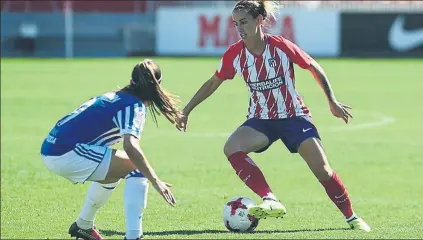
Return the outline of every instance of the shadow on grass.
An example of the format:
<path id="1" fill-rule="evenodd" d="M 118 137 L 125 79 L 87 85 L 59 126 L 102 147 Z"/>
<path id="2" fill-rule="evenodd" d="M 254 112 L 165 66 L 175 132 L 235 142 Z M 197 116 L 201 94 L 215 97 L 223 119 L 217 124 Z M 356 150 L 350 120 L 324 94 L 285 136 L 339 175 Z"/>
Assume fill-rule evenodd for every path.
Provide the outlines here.
<path id="1" fill-rule="evenodd" d="M 144 235 L 149 236 L 153 236 L 174 235 L 187 235 L 210 234 L 235 234 L 228 231 L 220 230 L 171 230 L 169 231 L 144 232 Z M 313 232 L 336 231 L 340 231 L 351 230 L 348 228 L 322 228 L 320 229 L 303 229 L 281 230 L 258 230 L 254 232 L 250 233 L 244 233 L 247 234 L 261 234 L 282 233 L 290 233 L 309 232 Z M 123 232 L 112 230 L 100 230 L 100 233 L 105 236 L 119 235 L 123 236 L 126 234 Z M 234 233 L 237 234 L 244 234 L 242 233 Z"/>

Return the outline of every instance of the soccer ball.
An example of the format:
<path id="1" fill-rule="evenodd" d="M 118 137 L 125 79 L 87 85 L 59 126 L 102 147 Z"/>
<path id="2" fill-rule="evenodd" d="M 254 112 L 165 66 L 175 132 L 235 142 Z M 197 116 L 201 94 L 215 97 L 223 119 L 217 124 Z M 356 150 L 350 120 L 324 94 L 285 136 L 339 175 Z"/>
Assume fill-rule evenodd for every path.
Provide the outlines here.
<path id="1" fill-rule="evenodd" d="M 253 200 L 247 197 L 235 197 L 226 203 L 223 210 L 223 221 L 225 226 L 229 231 L 234 232 L 253 232 L 258 225 L 259 221 L 260 220 L 248 214 L 248 209 L 257 204 Z"/>

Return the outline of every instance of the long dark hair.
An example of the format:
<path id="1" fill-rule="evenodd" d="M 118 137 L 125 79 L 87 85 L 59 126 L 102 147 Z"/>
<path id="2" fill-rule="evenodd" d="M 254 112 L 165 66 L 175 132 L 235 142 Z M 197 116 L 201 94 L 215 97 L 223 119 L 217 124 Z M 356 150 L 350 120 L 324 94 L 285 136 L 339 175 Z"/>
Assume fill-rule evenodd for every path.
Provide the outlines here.
<path id="1" fill-rule="evenodd" d="M 179 97 L 166 90 L 161 87 L 162 75 L 160 68 L 157 63 L 150 59 L 145 59 L 145 60 L 135 65 L 132 72 L 130 83 L 125 87 L 122 90 L 134 95 L 139 98 L 142 102 L 147 103 L 154 121 L 158 126 L 156 116 L 162 114 L 173 124 L 176 124 L 176 119 L 180 117 L 183 113 L 177 108 L 180 103 Z"/>

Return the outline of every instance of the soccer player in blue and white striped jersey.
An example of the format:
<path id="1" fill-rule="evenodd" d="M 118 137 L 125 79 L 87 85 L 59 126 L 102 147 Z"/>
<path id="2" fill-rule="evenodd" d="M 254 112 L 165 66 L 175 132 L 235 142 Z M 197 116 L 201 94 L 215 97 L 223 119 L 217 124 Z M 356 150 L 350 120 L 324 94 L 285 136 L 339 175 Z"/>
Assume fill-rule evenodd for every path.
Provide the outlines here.
<path id="1" fill-rule="evenodd" d="M 69 232 L 73 237 L 93 240 L 102 239 L 94 224 L 95 214 L 107 201 L 122 178 L 126 179 L 124 194 L 126 221 L 126 239 L 136 239 L 142 237 L 142 220 L 143 210 L 146 206 L 148 184 L 148 180 L 172 207 L 176 203 L 167 183 L 161 181 L 149 163 L 139 145 L 139 141 L 144 127 L 146 116 L 146 107 L 150 108 L 154 121 L 156 121 L 155 115 L 162 113 L 173 125 L 181 114 L 176 105 L 179 101 L 176 96 L 172 95 L 163 89 L 160 84 L 162 77 L 160 68 L 153 60 L 147 59 L 137 64 L 133 69 L 131 81 L 127 86 L 117 91 L 106 93 L 91 99 L 84 103 L 72 112 L 59 120 L 43 142 L 41 149 L 41 153 L 44 163 L 50 170 L 76 184 L 92 181 L 87 197 L 79 217 L 70 227 Z M 123 139 L 124 151 L 113 149 L 109 147 Z"/>

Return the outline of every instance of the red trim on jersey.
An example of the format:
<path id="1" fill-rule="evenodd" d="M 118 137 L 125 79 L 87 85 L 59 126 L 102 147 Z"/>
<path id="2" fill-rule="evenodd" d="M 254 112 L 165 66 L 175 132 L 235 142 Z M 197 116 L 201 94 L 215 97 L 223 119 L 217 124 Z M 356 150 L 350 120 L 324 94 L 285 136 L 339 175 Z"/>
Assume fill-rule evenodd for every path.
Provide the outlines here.
<path id="1" fill-rule="evenodd" d="M 294 67 L 292 61 L 290 62 L 289 73 L 291 78 L 293 82 L 295 88 L 295 72 Z"/>
<path id="2" fill-rule="evenodd" d="M 288 116 L 289 113 L 289 109 L 291 104 L 292 103 L 288 101 L 291 99 L 287 97 L 290 95 L 287 89 L 286 85 L 283 85 L 280 90 L 281 93 L 283 98 L 283 103 L 278 103 L 280 104 L 284 104 L 285 106 L 285 110 Z M 285 70 L 282 61 L 282 56 L 281 56 L 278 54 L 277 54 L 279 58 L 280 62 L 280 66 L 279 71 L 277 75 L 282 75 L 282 77 L 285 73 Z M 289 68 L 288 70 L 290 70 Z"/>
<path id="3" fill-rule="evenodd" d="M 293 62 L 299 66 L 304 69 L 308 69 L 311 65 L 311 62 L 312 58 L 304 51 L 295 44 L 281 36 L 271 36 L 272 43 L 277 47 L 281 49 Z"/>
<path id="4" fill-rule="evenodd" d="M 220 68 L 216 70 L 215 75 L 222 80 L 230 80 L 234 78 L 236 74 L 236 70 L 234 67 L 234 62 L 236 58 L 239 54 L 241 49 L 242 49 L 242 44 L 241 40 L 233 44 L 226 50 L 221 59 L 221 63 Z"/>
<path id="5" fill-rule="evenodd" d="M 266 66 L 264 60 L 263 55 L 261 55 L 256 57 L 256 61 L 255 66 L 257 74 L 257 81 L 259 81 L 266 80 L 268 76 Z M 266 104 L 268 105 L 266 107 L 269 112 L 269 104 L 268 106 L 269 100 L 268 101 L 270 93 L 271 92 L 267 91 L 261 92 L 266 100 L 265 103 Z M 263 109 L 260 109 L 261 111 L 257 111 L 257 107 L 256 109 L 256 115 L 260 116 Z M 267 118 L 269 117 L 267 114 Z M 267 47 L 266 45 L 265 49 Z"/>
<path id="6" fill-rule="evenodd" d="M 274 91 L 272 90 L 273 91 L 269 91 L 268 101 L 267 103 L 269 111 L 268 115 L 269 119 L 277 119 L 278 117 L 278 104 L 281 104 L 277 102 L 275 97 L 274 95 Z M 273 68 L 277 69 L 280 68 L 281 62 L 280 58 L 276 52 L 276 47 L 270 44 L 270 40 L 269 38 L 269 43 L 268 48 L 269 46 L 269 51 L 271 58 L 273 58 L 275 62 L 275 67 Z M 266 78 L 269 76 L 269 72 L 268 71 Z M 277 76 L 278 75 L 280 75 L 276 73 L 276 70 L 274 70 Z"/>
<path id="7" fill-rule="evenodd" d="M 309 109 L 304 103 L 301 97 L 297 97 L 297 99 L 299 102 L 301 106 L 301 108 L 304 114 L 308 114 L 310 112 Z"/>

